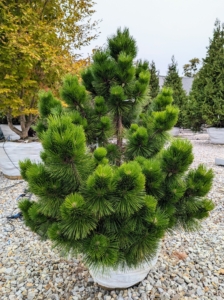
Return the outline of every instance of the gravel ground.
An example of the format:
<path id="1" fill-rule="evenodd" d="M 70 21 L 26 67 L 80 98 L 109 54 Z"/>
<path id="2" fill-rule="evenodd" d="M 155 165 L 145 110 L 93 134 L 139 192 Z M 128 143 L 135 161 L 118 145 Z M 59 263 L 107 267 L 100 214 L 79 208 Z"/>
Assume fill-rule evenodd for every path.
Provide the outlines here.
<path id="1" fill-rule="evenodd" d="M 56 251 L 51 249 L 51 242 L 40 242 L 39 238 L 24 227 L 22 222 L 13 219 L 12 223 L 15 227 L 15 231 L 9 232 L 5 231 L 13 228 L 6 221 L 6 216 L 11 215 L 16 205 L 16 199 L 24 190 L 26 183 L 20 180 L 13 181 L 6 179 L 0 172 L 0 296 L 0 300 L 29 299 L 42 299 L 71 300 L 86 299 L 123 300 L 140 299 L 144 300 L 151 299 L 215 299 L 220 300 L 224 299 L 224 179 L 224 167 L 214 165 L 215 157 L 224 158 L 224 145 L 213 145 L 209 142 L 207 134 L 193 134 L 186 131 L 181 135 L 191 140 L 194 147 L 195 158 L 193 166 L 203 163 L 213 168 L 215 175 L 214 184 L 209 196 L 217 204 L 209 218 L 204 221 L 200 232 L 190 234 L 175 232 L 173 236 L 166 236 L 164 240 L 160 255 L 156 265 L 141 283 L 129 289 L 108 291 L 103 289 L 94 283 L 88 271 L 79 258 L 68 260 L 60 257 Z"/>

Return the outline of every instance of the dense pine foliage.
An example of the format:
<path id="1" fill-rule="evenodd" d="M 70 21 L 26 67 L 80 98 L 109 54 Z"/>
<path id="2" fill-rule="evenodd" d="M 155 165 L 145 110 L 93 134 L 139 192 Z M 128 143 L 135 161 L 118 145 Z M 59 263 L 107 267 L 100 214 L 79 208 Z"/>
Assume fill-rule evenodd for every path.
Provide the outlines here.
<path id="1" fill-rule="evenodd" d="M 141 113 L 147 100 L 149 79 L 148 64 L 140 61 L 136 66 L 133 62 L 137 52 L 136 44 L 126 28 L 123 32 L 119 29 L 116 35 L 108 39 L 108 47 L 95 53 L 92 65 L 82 74 L 83 84 L 68 74 L 61 89 L 61 97 L 66 104 L 66 108 L 49 92 L 41 93 L 39 106 L 40 120 L 36 127 L 44 149 L 41 155 L 42 163 L 37 164 L 27 160 L 20 163 L 22 176 L 28 182 L 30 191 L 37 196 L 38 201 L 23 200 L 19 205 L 27 225 L 44 239 L 50 239 L 56 246 L 69 253 L 82 253 L 86 264 L 90 266 L 110 266 L 127 265 L 132 266 L 151 259 L 157 250 L 159 243 L 166 231 L 179 226 L 187 230 L 192 230 L 198 227 L 200 220 L 208 216 L 209 212 L 213 207 L 212 201 L 207 199 L 206 195 L 211 188 L 213 173 L 200 164 L 196 169 L 188 169 L 193 160 L 191 142 L 179 139 L 172 140 L 167 132 L 177 123 L 178 108 L 172 105 L 172 89 L 164 88 L 153 101 L 148 112 Z M 114 139 L 115 143 L 110 142 Z"/>

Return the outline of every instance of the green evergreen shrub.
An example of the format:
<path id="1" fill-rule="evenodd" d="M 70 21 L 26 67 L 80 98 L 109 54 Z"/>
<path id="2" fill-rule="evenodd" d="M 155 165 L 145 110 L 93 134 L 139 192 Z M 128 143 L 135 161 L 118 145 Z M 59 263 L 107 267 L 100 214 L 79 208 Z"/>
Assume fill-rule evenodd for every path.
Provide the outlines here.
<path id="1" fill-rule="evenodd" d="M 61 95 L 67 106 L 64 110 L 50 92 L 40 94 L 39 112 L 41 117 L 37 130 L 43 146 L 42 163 L 37 164 L 27 160 L 20 163 L 21 174 L 28 183 L 30 191 L 37 196 L 38 201 L 23 200 L 19 206 L 23 214 L 25 224 L 44 239 L 50 239 L 54 245 L 69 253 L 83 253 L 83 259 L 88 266 L 115 267 L 122 265 L 134 266 L 144 261 L 148 261 L 155 255 L 159 243 L 167 231 L 180 226 L 187 230 L 192 230 L 198 227 L 201 219 L 208 216 L 214 205 L 206 196 L 211 187 L 213 174 L 202 165 L 195 169 L 188 169 L 193 160 L 192 145 L 187 141 L 179 139 L 172 140 L 168 132 L 177 122 L 178 108 L 172 105 L 172 90 L 165 87 L 154 100 L 149 111 L 136 115 L 137 112 L 142 110 L 147 99 L 149 75 L 142 62 L 134 66 L 132 62 L 136 54 L 135 40 L 130 36 L 127 28 L 124 31 L 118 30 L 117 34 L 108 40 L 108 47 L 95 53 L 92 66 L 83 73 L 84 86 L 75 77 L 67 76 L 61 89 Z M 91 147 L 95 142 L 99 147 Z"/>

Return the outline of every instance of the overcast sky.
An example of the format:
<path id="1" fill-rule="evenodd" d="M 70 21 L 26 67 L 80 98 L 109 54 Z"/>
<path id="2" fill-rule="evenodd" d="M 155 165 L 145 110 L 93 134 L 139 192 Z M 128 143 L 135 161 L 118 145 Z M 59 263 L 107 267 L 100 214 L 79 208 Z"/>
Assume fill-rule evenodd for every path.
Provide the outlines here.
<path id="1" fill-rule="evenodd" d="M 138 58 L 150 60 L 154 60 L 157 68 L 160 72 L 160 75 L 166 75 L 168 65 L 171 61 L 171 56 L 174 55 L 178 64 L 179 74 L 183 76 L 183 65 L 187 63 L 192 58 L 196 57 L 200 59 L 205 57 L 206 52 L 206 48 L 213 33 L 214 23 L 217 17 L 222 22 L 224 22 L 224 0 L 134 0 L 95 0 L 96 3 L 95 8 L 96 12 L 91 19 L 103 19 L 99 25 L 101 34 L 98 39 L 92 42 L 90 46 L 82 48 L 81 51 L 85 57 L 94 47 L 104 45 L 108 37 L 115 33 L 118 27 L 128 27 L 132 36 L 136 39 L 138 48 Z"/>

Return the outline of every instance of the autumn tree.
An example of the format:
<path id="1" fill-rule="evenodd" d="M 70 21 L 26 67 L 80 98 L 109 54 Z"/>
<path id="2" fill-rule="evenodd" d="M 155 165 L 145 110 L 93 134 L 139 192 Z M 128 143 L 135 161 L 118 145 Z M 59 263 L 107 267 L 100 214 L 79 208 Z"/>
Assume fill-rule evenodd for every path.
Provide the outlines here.
<path id="1" fill-rule="evenodd" d="M 75 73 L 77 68 L 80 72 L 80 67 L 87 64 L 86 60 L 80 60 L 75 51 L 81 47 L 89 44 L 90 41 L 96 37 L 97 22 L 91 22 L 90 19 L 94 12 L 93 8 L 94 2 L 87 0 L 76 1 L 72 0 L 60 0 L 56 1 L 50 0 L 35 0 L 31 1 L 21 0 L 16 1 L 6 0 L 0 1 L 0 17 L 1 21 L 0 28 L 0 110 L 7 118 L 9 127 L 22 138 L 26 138 L 30 127 L 34 123 L 38 116 L 37 108 L 38 92 L 41 89 L 49 89 L 56 90 L 61 82 L 61 78 L 66 72 Z M 15 128 L 12 121 L 12 117 L 19 117 L 22 131 Z"/>

